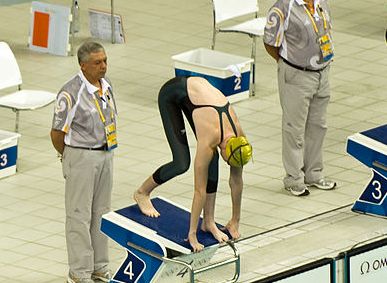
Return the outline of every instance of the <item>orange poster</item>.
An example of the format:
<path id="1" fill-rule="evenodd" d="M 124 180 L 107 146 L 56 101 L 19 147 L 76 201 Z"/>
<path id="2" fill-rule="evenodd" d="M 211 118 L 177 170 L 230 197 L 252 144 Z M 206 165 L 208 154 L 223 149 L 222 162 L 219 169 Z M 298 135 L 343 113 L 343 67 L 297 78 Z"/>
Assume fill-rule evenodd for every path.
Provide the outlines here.
<path id="1" fill-rule="evenodd" d="M 48 13 L 44 13 L 35 11 L 34 16 L 33 34 L 32 41 L 32 45 L 38 46 L 41 47 L 48 48 L 49 25 L 49 20 L 50 16 Z"/>

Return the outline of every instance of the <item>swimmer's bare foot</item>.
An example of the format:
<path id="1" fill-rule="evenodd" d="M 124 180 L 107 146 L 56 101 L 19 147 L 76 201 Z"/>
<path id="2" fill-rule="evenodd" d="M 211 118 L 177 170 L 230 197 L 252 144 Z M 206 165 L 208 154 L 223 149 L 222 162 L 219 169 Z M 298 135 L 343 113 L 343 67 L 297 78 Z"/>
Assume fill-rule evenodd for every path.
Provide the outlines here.
<path id="1" fill-rule="evenodd" d="M 219 229 L 218 228 L 215 224 L 204 224 L 203 221 L 201 227 L 202 230 L 206 232 L 210 232 L 217 241 L 221 243 L 229 240 L 228 236 Z"/>
<path id="2" fill-rule="evenodd" d="M 160 214 L 154 207 L 150 200 L 150 196 L 149 195 L 141 194 L 140 192 L 136 191 L 135 192 L 133 195 L 133 198 L 137 203 L 142 213 L 147 216 L 152 217 L 158 217 L 161 215 Z"/>
<path id="3" fill-rule="evenodd" d="M 204 249 L 204 245 L 200 244 L 197 239 L 196 233 L 189 233 L 188 238 L 188 240 L 193 250 L 193 252 L 199 252 L 203 250 Z"/>
<path id="4" fill-rule="evenodd" d="M 241 236 L 241 235 L 239 231 L 239 223 L 233 222 L 235 221 L 230 220 L 226 226 L 225 227 L 228 231 L 234 240 L 240 238 Z"/>

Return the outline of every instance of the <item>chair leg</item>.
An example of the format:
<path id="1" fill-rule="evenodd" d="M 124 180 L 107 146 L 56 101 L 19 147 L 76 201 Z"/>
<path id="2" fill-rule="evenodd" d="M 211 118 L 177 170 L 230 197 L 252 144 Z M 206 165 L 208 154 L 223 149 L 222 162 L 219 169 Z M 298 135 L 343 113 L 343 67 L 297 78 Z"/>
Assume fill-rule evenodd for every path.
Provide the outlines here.
<path id="1" fill-rule="evenodd" d="M 15 124 L 15 132 L 18 133 L 19 127 L 19 121 L 20 111 L 16 109 L 13 109 L 13 111 L 14 111 L 16 115 Z M 16 172 L 18 172 L 19 168 L 18 167 L 18 159 L 16 156 L 16 165 L 15 163 L 16 168 Z"/>
<path id="2" fill-rule="evenodd" d="M 114 0 L 111 0 L 111 41 L 113 45 L 115 42 L 115 28 L 114 11 Z"/>
<path id="3" fill-rule="evenodd" d="M 78 19 L 75 18 L 78 17 L 78 15 L 76 14 L 80 12 L 76 10 L 79 8 L 77 6 L 78 4 L 76 0 L 72 0 L 71 11 L 71 16 L 72 18 L 70 24 L 70 55 L 73 56 L 74 56 L 74 43 L 75 39 L 76 25 L 75 23 Z"/>
<path id="4" fill-rule="evenodd" d="M 214 26 L 213 32 L 212 43 L 211 48 L 213 51 L 215 47 L 216 35 L 216 31 Z"/>
<path id="5" fill-rule="evenodd" d="M 251 92 L 251 96 L 255 96 L 255 80 L 256 62 L 256 36 L 253 36 L 252 38 L 253 42 L 252 43 L 252 47 L 251 58 L 253 59 L 252 66 L 252 77 Z"/>
<path id="6" fill-rule="evenodd" d="M 16 112 L 15 127 L 15 132 L 18 133 L 19 127 L 19 118 L 20 114 L 19 110 L 15 109 L 14 108 L 14 112 Z"/>

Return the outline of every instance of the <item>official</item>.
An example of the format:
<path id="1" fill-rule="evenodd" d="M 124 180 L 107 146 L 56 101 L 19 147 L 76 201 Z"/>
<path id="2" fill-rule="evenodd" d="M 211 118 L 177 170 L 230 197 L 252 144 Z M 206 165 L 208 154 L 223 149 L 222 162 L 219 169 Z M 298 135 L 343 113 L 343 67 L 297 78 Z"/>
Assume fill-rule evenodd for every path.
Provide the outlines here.
<path id="1" fill-rule="evenodd" d="M 309 187 L 314 187 L 325 190 L 333 189 L 337 184 L 323 176 L 323 157 L 322 153 L 323 143 L 327 129 L 326 113 L 330 97 L 329 76 L 330 64 L 333 58 L 334 54 L 331 32 L 331 18 L 327 0 L 277 0 L 269 12 L 263 38 L 266 51 L 278 62 L 278 84 L 280 100 L 282 111 L 282 157 L 286 175 L 283 180 L 285 189 L 295 196 L 305 196 L 309 194 Z"/>
<path id="2" fill-rule="evenodd" d="M 51 137 L 54 147 L 62 157 L 62 167 L 65 180 L 66 240 L 68 256 L 69 271 L 67 283 L 91 283 L 98 280 L 108 283 L 111 277 L 108 267 L 109 262 L 107 237 L 100 232 L 101 216 L 110 210 L 113 175 L 113 149 L 117 147 L 116 130 L 116 118 L 117 112 L 111 84 L 105 76 L 107 69 L 107 57 L 103 46 L 95 42 L 86 42 L 79 47 L 77 54 L 80 71 L 63 86 L 57 97 L 55 111 L 52 124 Z"/>

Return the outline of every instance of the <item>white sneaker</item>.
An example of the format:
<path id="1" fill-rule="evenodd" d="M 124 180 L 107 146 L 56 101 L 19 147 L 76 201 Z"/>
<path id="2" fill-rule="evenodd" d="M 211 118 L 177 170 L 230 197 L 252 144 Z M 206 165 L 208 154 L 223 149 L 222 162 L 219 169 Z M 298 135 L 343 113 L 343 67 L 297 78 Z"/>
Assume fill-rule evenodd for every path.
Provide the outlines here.
<path id="1" fill-rule="evenodd" d="M 295 196 L 306 196 L 310 194 L 310 193 L 306 185 L 304 184 L 298 184 L 296 185 L 285 187 L 285 189 Z"/>
<path id="2" fill-rule="evenodd" d="M 92 274 L 91 278 L 94 280 L 98 280 L 104 282 L 109 282 L 112 277 L 111 272 L 109 270 L 102 272 L 94 271 Z"/>
<path id="3" fill-rule="evenodd" d="M 331 180 L 323 178 L 321 178 L 321 179 L 315 182 L 309 183 L 308 182 L 307 186 L 312 186 L 322 190 L 331 190 L 335 188 L 337 184 L 337 183 Z"/>
<path id="4" fill-rule="evenodd" d="M 69 283 L 94 283 L 94 281 L 90 278 L 78 278 L 71 274 L 69 274 L 66 282 Z"/>

